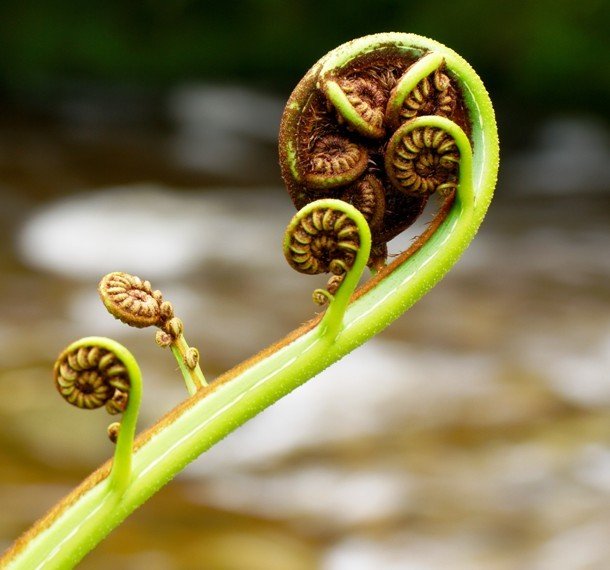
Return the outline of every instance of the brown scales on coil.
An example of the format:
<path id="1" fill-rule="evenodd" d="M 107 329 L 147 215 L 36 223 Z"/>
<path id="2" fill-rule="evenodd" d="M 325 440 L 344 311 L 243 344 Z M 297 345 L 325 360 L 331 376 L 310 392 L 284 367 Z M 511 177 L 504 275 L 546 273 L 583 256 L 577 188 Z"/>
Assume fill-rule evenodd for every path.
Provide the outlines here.
<path id="1" fill-rule="evenodd" d="M 343 137 L 335 135 L 325 135 L 314 142 L 309 159 L 309 172 L 305 177 L 306 181 L 314 188 L 328 188 L 348 183 L 359 176 L 366 167 L 368 159 L 366 151 L 356 144 Z"/>
<path id="2" fill-rule="evenodd" d="M 386 160 L 386 168 L 391 181 L 399 189 L 409 194 L 428 195 L 436 191 L 446 196 L 457 187 L 457 172 L 459 161 L 459 153 L 454 139 L 443 130 L 431 127 L 415 128 L 402 136 L 403 129 L 398 130 L 388 146 Z"/>
<path id="3" fill-rule="evenodd" d="M 341 88 L 345 94 L 347 99 L 360 116 L 379 136 L 383 136 L 383 124 L 385 107 L 387 99 L 382 89 L 373 81 L 365 77 L 357 77 L 353 78 L 345 78 L 337 80 L 337 83 Z M 337 117 L 339 124 L 343 124 L 344 120 L 341 114 L 338 112 Z"/>
<path id="4" fill-rule="evenodd" d="M 103 277 L 99 284 L 98 289 L 101 298 L 108 311 L 116 318 L 129 325 L 140 328 L 151 326 L 159 326 L 174 315 L 170 303 L 164 302 L 161 292 L 157 290 L 153 291 L 150 282 L 142 280 L 136 276 L 121 272 L 112 272 Z"/>
<path id="5" fill-rule="evenodd" d="M 449 77 L 438 68 L 431 74 L 420 81 L 404 100 L 403 105 L 400 111 L 400 118 L 404 121 L 420 116 L 427 115 L 436 115 L 448 117 L 454 112 L 456 103 L 455 91 L 451 85 Z"/>
<path id="6" fill-rule="evenodd" d="M 64 399 L 71 404 L 82 409 L 94 409 L 105 406 L 108 413 L 116 414 L 125 410 L 127 403 L 130 384 L 126 367 L 116 355 L 108 350 L 94 346 L 82 346 L 75 350 L 63 352 L 55 363 L 54 372 L 54 379 L 57 390 Z"/>
<path id="7" fill-rule="evenodd" d="M 366 167 L 368 160 L 367 152 L 362 146 L 355 143 L 338 131 L 335 119 L 326 101 L 319 97 L 313 99 L 301 115 L 299 123 L 299 130 L 301 134 L 298 153 L 300 170 L 304 181 L 310 189 L 325 190 L 338 186 L 346 184 L 359 177 Z"/>
<path id="8" fill-rule="evenodd" d="M 286 187 L 297 209 L 320 198 L 330 196 L 349 202 L 362 212 L 371 230 L 373 245 L 368 265 L 376 269 L 382 268 L 387 258 L 385 244 L 411 225 L 421 214 L 431 194 L 437 190 L 442 197 L 449 197 L 457 187 L 457 164 L 451 164 L 453 158 L 460 159 L 456 149 L 446 152 L 433 147 L 418 149 L 418 159 L 397 157 L 387 161 L 387 150 L 395 132 L 412 119 L 421 116 L 442 116 L 457 124 L 469 137 L 471 129 L 459 80 L 453 76 L 443 60 L 440 67 L 418 81 L 411 92 L 404 94 L 400 88 L 413 64 L 430 53 L 423 50 L 419 53 L 387 45 L 358 55 L 333 67 L 313 67 L 295 89 L 286 108 L 280 129 L 280 162 Z M 411 152 L 402 147 L 401 153 Z"/>
<path id="9" fill-rule="evenodd" d="M 404 72 L 406 68 L 405 64 L 399 65 L 388 65 L 389 64 L 384 65 L 374 66 L 366 70 L 366 76 L 378 86 L 382 91 L 384 99 L 384 106 L 386 105 L 392 89 L 394 88 L 400 77 Z"/>
<path id="10" fill-rule="evenodd" d="M 163 300 L 162 293 L 157 290 L 153 291 L 150 282 L 143 280 L 136 276 L 122 272 L 113 272 L 104 276 L 98 286 L 99 295 L 108 311 L 116 318 L 129 325 L 139 328 L 151 326 L 157 326 L 162 330 L 157 332 L 157 342 L 162 346 L 169 346 L 176 338 L 182 334 L 182 322 L 174 316 L 174 311 L 171 303 Z"/>
<path id="11" fill-rule="evenodd" d="M 315 274 L 331 272 L 337 275 L 342 275 L 353 265 L 356 253 L 360 245 L 357 225 L 345 214 L 328 208 L 315 210 L 305 217 L 300 219 L 297 225 L 292 229 L 288 246 L 285 250 L 286 259 L 293 268 L 302 273 Z"/>
<path id="12" fill-rule="evenodd" d="M 382 222 L 385 211 L 385 195 L 382 183 L 375 175 L 368 174 L 346 188 L 340 195 L 340 199 L 351 204 L 361 212 L 373 232 Z"/>

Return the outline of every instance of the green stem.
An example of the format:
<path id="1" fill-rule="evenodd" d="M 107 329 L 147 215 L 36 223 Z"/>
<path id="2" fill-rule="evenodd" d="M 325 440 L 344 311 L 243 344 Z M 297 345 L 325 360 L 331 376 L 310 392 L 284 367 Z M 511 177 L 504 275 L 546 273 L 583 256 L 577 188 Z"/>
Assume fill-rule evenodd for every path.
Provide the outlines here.
<path id="1" fill-rule="evenodd" d="M 324 342 L 318 326 L 243 370 L 240 374 L 200 392 L 181 408 L 147 441 L 134 454 L 133 477 L 125 492 L 119 508 L 113 510 L 108 493 L 108 481 L 104 480 L 85 493 L 56 519 L 51 527 L 30 541 L 26 550 L 8 564 L 6 568 L 64 568 L 79 561 L 85 543 L 90 548 L 192 460 L 245 421 L 331 364 L 384 328 L 425 293 L 445 272 L 461 253 L 477 230 L 471 199 L 463 201 L 459 193 L 452 211 L 433 237 L 419 252 L 350 305 L 345 314 L 343 330 L 333 343 Z"/>
<path id="2" fill-rule="evenodd" d="M 428 241 L 411 257 L 397 266 L 381 270 L 373 285 L 346 307 L 341 333 L 330 344 L 320 332 L 320 325 L 299 330 L 271 349 L 222 376 L 211 386 L 200 390 L 140 438 L 133 460 L 132 474 L 119 503 L 114 503 L 117 493 L 112 493 L 112 478 L 107 476 L 108 467 L 103 467 L 46 517 L 40 520 L 26 537 L 0 560 L 3 568 L 24 570 L 72 567 L 129 514 L 151 496 L 190 462 L 240 425 L 388 326 L 439 281 L 464 251 L 476 233 L 492 198 L 498 168 L 498 143 L 492 106 L 483 85 L 467 63 L 451 50 L 431 40 L 410 34 L 381 34 L 364 39 L 357 40 L 332 52 L 323 62 L 323 67 L 353 57 L 353 53 L 367 51 L 386 45 L 416 52 L 430 50 L 442 53 L 448 67 L 461 85 L 472 122 L 471 136 L 473 152 L 471 169 L 460 163 L 460 181 L 455 202 L 447 217 Z M 430 125 L 434 124 L 429 117 L 421 117 Z"/>
<path id="3" fill-rule="evenodd" d="M 194 395 L 198 389 L 195 383 L 190 370 L 186 366 L 181 352 L 174 342 L 170 346 L 171 351 L 174 356 L 184 380 L 189 396 Z"/>
<path id="4" fill-rule="evenodd" d="M 208 385 L 201 368 L 199 362 L 191 369 L 187 364 L 186 368 L 188 371 L 196 390 Z M 186 362 L 186 356 L 187 352 L 190 348 L 183 334 L 180 334 L 175 342 L 178 348 Z"/>

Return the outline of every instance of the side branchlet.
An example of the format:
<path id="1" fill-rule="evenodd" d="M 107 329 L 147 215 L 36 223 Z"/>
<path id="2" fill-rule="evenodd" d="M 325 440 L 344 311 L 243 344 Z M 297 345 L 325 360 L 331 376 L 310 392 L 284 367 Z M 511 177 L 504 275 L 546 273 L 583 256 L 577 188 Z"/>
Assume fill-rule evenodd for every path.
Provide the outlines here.
<path id="1" fill-rule="evenodd" d="M 104 276 L 98 286 L 100 296 L 106 308 L 114 317 L 131 326 L 139 328 L 154 326 L 159 328 L 155 337 L 156 343 L 162 347 L 170 347 L 184 378 L 188 390 L 191 395 L 207 383 L 199 365 L 199 351 L 195 348 L 189 346 L 183 334 L 183 322 L 175 316 L 172 304 L 164 300 L 161 291 L 153 290 L 150 282 L 124 272 L 113 272 Z"/>
<path id="2" fill-rule="evenodd" d="M 333 340 L 340 331 L 344 313 L 350 298 L 365 268 L 371 249 L 371 232 L 364 216 L 360 211 L 350 204 L 341 200 L 328 198 L 312 202 L 304 207 L 293 217 L 286 230 L 284 240 L 284 254 L 289 264 L 299 272 L 312 275 L 323 273 L 333 273 L 325 289 L 316 289 L 313 294 L 314 303 L 329 305 L 320 325 L 321 335 Z"/>
<path id="3" fill-rule="evenodd" d="M 122 414 L 122 422 L 112 422 L 108 428 L 108 435 L 111 441 L 116 444 L 111 479 L 114 488 L 123 490 L 129 481 L 131 474 L 131 459 L 137 419 L 142 395 L 142 383 L 140 370 L 134 358 L 126 348 L 111 339 L 100 337 L 86 337 L 71 344 L 59 355 L 54 367 L 54 379 L 57 390 L 66 401 L 78 408 L 91 410 L 104 407 L 109 414 Z"/>

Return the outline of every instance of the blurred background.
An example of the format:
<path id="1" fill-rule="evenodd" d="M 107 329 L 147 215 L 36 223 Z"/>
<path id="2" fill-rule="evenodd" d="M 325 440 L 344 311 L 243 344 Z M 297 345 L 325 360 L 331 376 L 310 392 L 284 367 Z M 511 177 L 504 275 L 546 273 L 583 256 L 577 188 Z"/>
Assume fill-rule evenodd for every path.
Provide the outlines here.
<path id="1" fill-rule="evenodd" d="M 276 155 L 277 130 L 284 102 L 297 81 L 320 56 L 344 41 L 378 31 L 408 31 L 438 39 L 468 59 L 485 81 L 497 109 L 503 156 L 497 196 L 478 238 L 448 277 L 388 330 L 262 414 L 198 460 L 119 528 L 80 564 L 83 569 L 332 570 L 530 570 L 598 570 L 610 568 L 610 207 L 608 19 L 602 0 L 363 2 L 251 0 L 233 2 L 76 0 L 2 0 L 0 16 L 0 550 L 113 452 L 105 434 L 108 415 L 71 409 L 54 393 L 51 366 L 59 351 L 78 336 L 109 335 L 130 347 L 142 365 L 146 384 L 141 424 L 143 429 L 186 396 L 171 355 L 155 346 L 152 331 L 131 330 L 110 318 L 97 298 L 96 282 L 107 271 L 122 270 L 153 280 L 186 323 L 187 339 L 201 350 L 204 372 L 212 379 L 314 315 L 309 292 L 324 282 L 294 273 L 284 261 L 279 242 L 294 208 L 282 187 Z M 390 250 L 404 249 L 411 236 L 400 237 Z"/>

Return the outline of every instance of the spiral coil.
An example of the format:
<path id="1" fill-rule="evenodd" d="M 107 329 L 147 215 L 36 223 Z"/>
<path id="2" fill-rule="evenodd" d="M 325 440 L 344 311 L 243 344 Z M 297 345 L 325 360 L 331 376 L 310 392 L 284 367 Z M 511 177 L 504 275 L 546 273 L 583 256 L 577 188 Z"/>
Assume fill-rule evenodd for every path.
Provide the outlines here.
<path id="1" fill-rule="evenodd" d="M 280 154 L 283 178 L 289 193 L 297 208 L 327 196 L 347 201 L 361 211 L 371 228 L 375 258 L 370 260 L 370 265 L 377 267 L 383 264 L 382 253 L 386 244 L 415 221 L 422 212 L 430 195 L 436 192 L 443 197 L 451 197 L 457 188 L 460 156 L 452 137 L 440 128 L 426 127 L 402 129 L 413 120 L 428 117 L 444 117 L 468 134 L 471 130 L 460 82 L 453 74 L 443 56 L 432 51 L 422 51 L 419 55 L 387 46 L 379 46 L 347 57 L 342 52 L 333 66 L 330 58 L 321 60 L 301 81 L 288 102 L 280 130 Z M 313 271 L 318 264 L 294 263 Z"/>
<path id="2" fill-rule="evenodd" d="M 130 382 L 126 367 L 116 354 L 108 350 L 93 345 L 91 346 L 82 346 L 72 350 L 64 351 L 55 363 L 54 372 L 54 379 L 56 387 L 61 396 L 69 403 L 81 409 L 95 409 L 104 406 L 109 413 L 114 414 L 122 412 L 127 404 Z"/>

